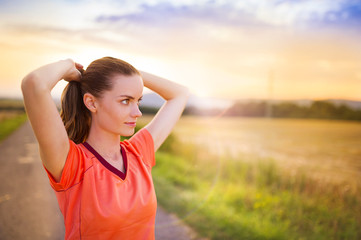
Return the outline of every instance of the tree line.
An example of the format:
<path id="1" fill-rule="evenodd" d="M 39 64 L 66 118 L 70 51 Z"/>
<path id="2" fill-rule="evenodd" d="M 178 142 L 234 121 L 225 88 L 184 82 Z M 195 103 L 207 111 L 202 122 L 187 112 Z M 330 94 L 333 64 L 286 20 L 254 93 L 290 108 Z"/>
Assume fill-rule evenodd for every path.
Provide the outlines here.
<path id="1" fill-rule="evenodd" d="M 274 103 L 269 106 L 266 101 L 260 102 L 245 102 L 237 101 L 229 109 L 211 109 L 202 111 L 202 110 L 194 107 L 185 109 L 184 115 L 198 115 L 205 116 L 220 115 L 225 116 L 258 117 L 288 118 L 302 118 L 325 119 L 350 120 L 361 121 L 361 109 L 353 109 L 345 105 L 336 105 L 327 101 L 313 101 L 309 106 L 304 106 L 291 102 Z"/>
<path id="2" fill-rule="evenodd" d="M 0 98 L 0 111 L 16 111 L 25 112 L 25 108 L 22 100 L 16 99 L 12 99 Z"/>

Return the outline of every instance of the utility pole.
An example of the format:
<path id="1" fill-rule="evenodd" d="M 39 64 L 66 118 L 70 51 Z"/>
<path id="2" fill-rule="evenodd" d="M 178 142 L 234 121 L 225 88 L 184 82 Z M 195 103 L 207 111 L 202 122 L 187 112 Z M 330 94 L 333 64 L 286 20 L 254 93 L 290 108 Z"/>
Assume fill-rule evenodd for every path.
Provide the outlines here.
<path id="1" fill-rule="evenodd" d="M 266 116 L 264 117 L 271 118 L 272 118 L 272 107 L 273 91 L 274 77 L 274 73 L 272 69 L 270 69 L 268 75 L 268 97 L 266 107 Z"/>

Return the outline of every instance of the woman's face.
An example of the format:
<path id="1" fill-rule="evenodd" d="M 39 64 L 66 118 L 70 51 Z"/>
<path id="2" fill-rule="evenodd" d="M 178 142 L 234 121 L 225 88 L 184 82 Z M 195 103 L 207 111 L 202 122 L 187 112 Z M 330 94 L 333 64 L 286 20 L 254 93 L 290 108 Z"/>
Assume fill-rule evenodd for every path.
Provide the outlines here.
<path id="1" fill-rule="evenodd" d="M 98 125 L 101 129 L 113 134 L 124 136 L 131 136 L 134 132 L 135 124 L 137 120 L 142 114 L 139 109 L 139 101 L 141 100 L 143 92 L 143 83 L 142 79 L 139 75 L 135 74 L 130 76 L 116 75 L 112 78 L 113 88 L 109 91 L 105 91 L 101 98 L 97 98 L 97 109 L 96 114 L 93 114 L 91 121 Z"/>

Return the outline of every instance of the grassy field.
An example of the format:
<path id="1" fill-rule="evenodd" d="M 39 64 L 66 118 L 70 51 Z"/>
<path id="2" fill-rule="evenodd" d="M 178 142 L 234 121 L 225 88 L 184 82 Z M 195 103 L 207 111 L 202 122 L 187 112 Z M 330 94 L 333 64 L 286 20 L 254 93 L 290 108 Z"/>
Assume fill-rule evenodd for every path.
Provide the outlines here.
<path id="1" fill-rule="evenodd" d="M 324 185 L 310 179 L 305 175 L 288 176 L 281 173 L 274 163 L 263 160 L 254 163 L 244 162 L 240 159 L 218 159 L 202 152 L 192 152 L 189 147 L 189 155 L 157 152 L 157 165 L 153 171 L 154 180 L 159 203 L 169 211 L 174 212 L 203 236 L 215 239 L 360 239 L 361 216 L 360 197 L 356 192 L 351 192 L 341 186 L 335 185 Z"/>
<path id="2" fill-rule="evenodd" d="M 241 154 L 249 157 L 242 159 L 267 158 L 273 158 L 281 168 L 291 173 L 302 169 L 319 180 L 338 183 L 361 184 L 361 122 L 339 121 L 315 120 L 283 119 L 241 118 L 207 118 L 183 117 L 177 125 L 174 132 L 182 142 L 189 142 L 206 147 L 209 152 L 222 156 L 226 155 L 235 158 Z"/>
<path id="3" fill-rule="evenodd" d="M 214 120 L 206 119 L 186 118 L 181 120 L 174 130 L 174 134 L 156 154 L 157 164 L 153 171 L 154 180 L 159 204 L 168 210 L 174 212 L 203 236 L 212 239 L 361 239 L 361 206 L 360 187 L 357 180 L 344 176 L 335 181 L 329 181 L 327 170 L 332 177 L 338 166 L 343 163 L 339 175 L 346 175 L 345 168 L 357 175 L 360 168 L 352 169 L 360 155 L 356 146 L 360 146 L 360 123 L 333 122 L 308 120 L 285 120 L 275 121 L 264 119 L 222 119 Z M 223 148 L 231 144 L 221 145 L 224 141 L 233 143 L 233 150 L 239 143 L 242 147 L 236 151 Z M 344 156 L 342 161 L 336 157 L 337 149 L 343 146 Z M 288 156 L 294 156 L 289 158 L 287 168 L 283 165 Z M 255 151 L 246 151 L 258 144 Z M 278 150 L 278 155 L 266 154 Z M 290 155 L 293 147 L 297 150 Z M 298 159 L 303 159 L 303 163 L 299 164 Z M 271 148 L 265 143 L 273 144 Z M 327 168 L 321 167 L 328 164 Z M 286 170 L 292 167 L 292 171 Z M 279 156 L 281 160 L 274 157 Z"/>
<path id="4" fill-rule="evenodd" d="M 20 111 L 0 111 L 0 142 L 8 136 L 22 124 L 27 120 L 27 117 L 25 113 Z"/>
<path id="5" fill-rule="evenodd" d="M 24 107 L 22 99 L 5 99 L 1 98 L 0 101 L 0 141 L 1 141 L 7 137 L 23 123 L 27 120 L 27 116 L 26 116 Z"/>

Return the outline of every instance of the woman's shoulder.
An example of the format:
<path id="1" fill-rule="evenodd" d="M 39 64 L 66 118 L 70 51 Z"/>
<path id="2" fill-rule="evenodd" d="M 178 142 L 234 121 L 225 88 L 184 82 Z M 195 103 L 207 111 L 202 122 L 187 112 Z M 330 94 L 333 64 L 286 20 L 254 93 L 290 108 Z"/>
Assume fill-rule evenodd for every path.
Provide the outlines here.
<path id="1" fill-rule="evenodd" d="M 147 129 L 146 128 L 142 128 L 137 132 L 128 140 L 126 140 L 122 141 L 122 145 L 126 147 L 129 151 L 133 152 L 134 154 L 138 156 L 142 156 L 143 159 L 147 159 L 151 162 L 153 163 L 154 161 L 154 143 L 151 135 Z"/>
<path id="2" fill-rule="evenodd" d="M 69 149 L 68 158 L 86 159 L 90 159 L 94 158 L 94 156 L 91 152 L 86 146 L 86 142 L 84 143 L 76 143 L 70 139 L 69 140 L 69 144 L 70 148 Z"/>
<path id="3" fill-rule="evenodd" d="M 150 133 L 147 129 L 147 128 L 144 127 L 142 128 L 135 133 L 129 140 L 131 142 L 139 141 L 143 141 L 148 142 L 152 140 L 152 137 Z"/>

